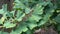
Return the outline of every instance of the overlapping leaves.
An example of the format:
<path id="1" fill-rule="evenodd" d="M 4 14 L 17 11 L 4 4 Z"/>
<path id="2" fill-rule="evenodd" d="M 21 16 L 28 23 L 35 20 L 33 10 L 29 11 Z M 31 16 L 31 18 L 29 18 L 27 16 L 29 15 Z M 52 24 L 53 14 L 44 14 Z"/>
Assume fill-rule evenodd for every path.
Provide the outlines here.
<path id="1" fill-rule="evenodd" d="M 0 24 L 2 24 L 3 30 L 5 27 L 7 30 L 8 28 L 14 28 L 13 30 L 11 30 L 10 34 L 21 34 L 22 32 L 26 32 L 27 33 L 27 32 L 30 32 L 30 30 L 33 30 L 35 27 L 39 27 L 43 25 L 48 22 L 48 20 L 50 20 L 50 17 L 53 15 L 54 12 L 55 12 L 55 7 L 51 1 L 48 1 L 46 2 L 42 0 L 40 1 L 40 0 L 37 2 L 35 0 L 25 0 L 23 1 L 23 0 L 16 0 L 14 1 L 14 7 L 13 8 L 14 8 L 14 10 L 10 12 L 8 11 L 7 11 L 7 6 L 5 4 L 2 9 L 0 9 L 0 14 L 4 15 L 2 16 L 2 18 L 0 19 Z M 33 8 L 32 9 L 33 9 L 33 11 L 31 11 L 31 7 L 29 7 L 30 5 L 29 4 L 30 1 L 32 3 L 31 5 Z M 55 18 L 56 20 L 54 21 L 59 22 L 59 16 L 58 16 Z M 38 4 L 34 6 L 32 5 L 34 3 Z M 3 34 L 3 33 L 8 34 L 5 32 L 2 33 L 0 32 L 1 34 Z M 15 26 L 16 28 L 14 28 Z M 38 2 L 40 2 L 38 3 Z M 26 3 L 24 4 L 24 3 Z M 14 30 L 14 29 L 16 29 Z M 58 19 L 57 18 L 58 18 Z"/>

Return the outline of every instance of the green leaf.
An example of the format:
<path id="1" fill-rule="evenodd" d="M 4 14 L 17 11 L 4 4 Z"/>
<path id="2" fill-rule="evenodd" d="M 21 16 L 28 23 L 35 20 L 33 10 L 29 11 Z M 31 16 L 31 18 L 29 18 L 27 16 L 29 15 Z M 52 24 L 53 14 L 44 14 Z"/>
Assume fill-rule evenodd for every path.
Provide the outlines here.
<path id="1" fill-rule="evenodd" d="M 37 27 L 37 24 L 32 22 L 33 23 L 27 23 L 28 27 L 32 30 L 33 28 Z"/>
<path id="2" fill-rule="evenodd" d="M 6 32 L 0 31 L 0 34 L 8 34 L 10 33 Z"/>
<path id="3" fill-rule="evenodd" d="M 0 9 L 0 14 L 4 14 L 5 11 L 2 10 L 4 9 Z"/>
<path id="4" fill-rule="evenodd" d="M 30 16 L 28 20 L 32 22 L 33 21 L 38 22 L 41 18 L 42 20 L 42 17 L 37 15 L 32 15 L 31 18 Z"/>
<path id="5" fill-rule="evenodd" d="M 15 9 L 20 9 L 18 8 L 23 9 L 25 8 L 25 7 L 23 3 L 19 0 L 15 0 L 14 10 Z"/>
<path id="6" fill-rule="evenodd" d="M 11 23 L 8 21 L 4 23 L 3 26 L 3 27 L 10 28 L 15 27 L 17 25 L 12 23 Z"/>
<path id="7" fill-rule="evenodd" d="M 8 11 L 6 15 L 8 17 L 13 17 L 13 13 L 12 13 Z"/>
<path id="8" fill-rule="evenodd" d="M 33 31 L 29 30 L 25 33 L 28 34 L 32 34 L 32 32 Z"/>
<path id="9" fill-rule="evenodd" d="M 0 14 L 3 14 L 7 12 L 7 4 L 4 4 L 2 7 L 2 9 L 0 9 Z"/>
<path id="10" fill-rule="evenodd" d="M 18 21 L 23 21 L 21 20 L 25 17 L 25 13 L 23 14 L 18 18 L 15 19 Z"/>
<path id="11" fill-rule="evenodd" d="M 25 12 L 26 14 L 30 13 L 31 9 L 30 11 L 30 8 L 25 8 Z"/>
<path id="12" fill-rule="evenodd" d="M 42 7 L 42 5 L 45 6 L 46 6 L 51 2 L 47 0 L 49 2 L 41 2 L 39 3 Z"/>
<path id="13" fill-rule="evenodd" d="M 10 34 L 7 32 L 2 32 L 2 34 Z"/>
<path id="14" fill-rule="evenodd" d="M 5 13 L 2 18 L 0 20 L 0 24 L 3 24 L 4 20 L 5 22 L 6 17 Z"/>
<path id="15" fill-rule="evenodd" d="M 12 18 L 14 16 L 15 12 L 16 11 L 11 11 L 10 13 L 12 14 Z"/>
<path id="16" fill-rule="evenodd" d="M 2 34 L 2 31 L 0 31 L 0 34 Z"/>
<path id="17" fill-rule="evenodd" d="M 21 34 L 22 32 L 26 32 L 28 29 L 25 23 L 24 21 L 24 23 L 20 23 L 20 25 L 18 25 L 18 27 L 12 32 L 20 33 Z"/>
<path id="18" fill-rule="evenodd" d="M 3 4 L 2 8 L 3 10 L 3 11 L 7 12 L 7 4 Z"/>
<path id="19" fill-rule="evenodd" d="M 53 9 L 49 9 L 51 10 L 47 12 L 46 15 L 44 15 L 43 19 L 42 19 L 38 25 L 38 26 L 42 26 L 43 25 L 49 20 L 52 15 L 54 11 Z"/>
<path id="20" fill-rule="evenodd" d="M 23 13 L 22 12 L 21 10 L 18 10 L 16 15 L 16 19 L 17 18 L 21 17 Z"/>
<path id="21" fill-rule="evenodd" d="M 45 8 L 40 5 L 38 3 L 36 7 L 34 7 L 34 11 L 33 14 L 35 14 L 39 15 L 43 14 L 43 9 Z"/>
<path id="22" fill-rule="evenodd" d="M 55 11 L 58 13 L 60 12 L 60 10 Z"/>
<path id="23" fill-rule="evenodd" d="M 0 18 L 0 24 L 3 24 L 3 22 Z"/>
<path id="24" fill-rule="evenodd" d="M 54 18 L 54 22 L 55 21 L 58 23 L 60 23 L 60 14 L 59 14 Z"/>
<path id="25" fill-rule="evenodd" d="M 57 30 L 60 31 L 60 24 L 57 25 Z"/>
<path id="26" fill-rule="evenodd" d="M 11 34 L 21 34 L 18 32 L 13 31 L 11 32 L 9 33 Z"/>

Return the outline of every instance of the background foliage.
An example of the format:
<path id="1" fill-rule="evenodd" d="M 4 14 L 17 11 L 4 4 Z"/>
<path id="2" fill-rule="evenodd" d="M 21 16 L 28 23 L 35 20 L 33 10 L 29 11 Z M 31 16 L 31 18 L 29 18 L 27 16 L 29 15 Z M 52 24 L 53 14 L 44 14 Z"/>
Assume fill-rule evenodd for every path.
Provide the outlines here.
<path id="1" fill-rule="evenodd" d="M 0 29 L 0 34 L 33 34 L 35 30 L 43 27 L 47 27 L 47 26 L 51 25 L 55 27 L 56 31 L 58 31 L 59 34 L 60 32 L 60 0 L 14 0 L 14 1 L 13 5 L 14 3 L 13 10 L 12 11 L 8 11 L 7 8 L 7 4 L 4 4 L 2 7 L 2 9 L 0 9 L 1 18 L 0 19 L 0 27 L 1 31 Z"/>

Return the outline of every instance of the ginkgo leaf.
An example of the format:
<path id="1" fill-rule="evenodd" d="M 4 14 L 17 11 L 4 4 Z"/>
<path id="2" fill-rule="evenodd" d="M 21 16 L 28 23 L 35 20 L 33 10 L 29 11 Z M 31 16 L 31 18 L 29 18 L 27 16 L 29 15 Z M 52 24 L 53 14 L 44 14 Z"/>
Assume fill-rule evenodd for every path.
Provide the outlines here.
<path id="1" fill-rule="evenodd" d="M 12 23 L 11 23 L 8 21 L 4 23 L 3 26 L 3 27 L 10 28 L 15 27 L 17 25 Z"/>
<path id="2" fill-rule="evenodd" d="M 22 32 L 26 32 L 28 29 L 26 25 L 27 24 L 22 23 L 15 29 L 17 30 L 13 31 L 21 34 Z"/>
<path id="3" fill-rule="evenodd" d="M 3 16 L 1 19 L 3 23 L 5 19 L 5 18 Z"/>
<path id="4" fill-rule="evenodd" d="M 60 14 L 59 14 L 54 18 L 54 22 L 55 21 L 58 23 L 60 23 Z"/>
<path id="5" fill-rule="evenodd" d="M 11 34 L 21 34 L 18 32 L 13 31 L 11 32 L 9 33 Z"/>
<path id="6" fill-rule="evenodd" d="M 51 10 L 46 13 L 46 15 L 44 15 L 43 20 L 41 20 L 38 26 L 42 26 L 43 25 L 49 20 L 52 15 L 54 11 L 52 8 Z"/>
<path id="7" fill-rule="evenodd" d="M 27 23 L 28 26 L 31 30 L 37 26 L 37 24 L 36 24 L 32 22 L 33 23 Z"/>
<path id="8" fill-rule="evenodd" d="M 25 5 L 19 0 L 15 0 L 15 6 L 12 8 L 16 9 L 20 9 L 18 8 L 23 9 L 25 8 Z"/>
<path id="9" fill-rule="evenodd" d="M 25 13 L 23 14 L 18 18 L 16 18 L 17 21 L 21 21 L 25 16 Z"/>
<path id="10" fill-rule="evenodd" d="M 2 32 L 2 34 L 10 34 L 7 32 Z"/>
<path id="11" fill-rule="evenodd" d="M 28 20 L 31 21 L 33 21 L 38 22 L 41 18 L 42 20 L 42 17 L 37 15 L 32 15 L 31 18 L 30 16 Z"/>
<path id="12" fill-rule="evenodd" d="M 38 3 L 36 7 L 34 7 L 34 11 L 33 14 L 38 14 L 39 15 L 43 14 L 43 9 L 45 8 L 40 5 Z"/>
<path id="13" fill-rule="evenodd" d="M 30 13 L 31 9 L 30 8 L 26 8 L 25 11 L 26 14 Z"/>
<path id="14" fill-rule="evenodd" d="M 17 18 L 21 17 L 23 13 L 22 12 L 21 10 L 18 10 L 16 15 L 16 19 Z"/>
<path id="15" fill-rule="evenodd" d="M 0 20 L 0 24 L 4 24 L 3 23 L 5 20 L 6 19 L 2 17 Z"/>
<path id="16" fill-rule="evenodd" d="M 5 11 L 2 10 L 4 9 L 0 9 L 0 14 L 4 14 Z"/>

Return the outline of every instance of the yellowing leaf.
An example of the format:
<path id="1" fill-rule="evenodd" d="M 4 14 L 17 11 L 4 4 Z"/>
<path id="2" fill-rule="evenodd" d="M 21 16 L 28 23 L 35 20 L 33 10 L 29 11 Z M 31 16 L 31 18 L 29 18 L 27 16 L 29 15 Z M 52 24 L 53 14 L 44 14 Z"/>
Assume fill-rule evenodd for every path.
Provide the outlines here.
<path id="1" fill-rule="evenodd" d="M 3 16 L 1 19 L 3 23 L 5 19 L 5 18 Z"/>

